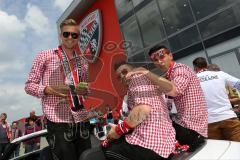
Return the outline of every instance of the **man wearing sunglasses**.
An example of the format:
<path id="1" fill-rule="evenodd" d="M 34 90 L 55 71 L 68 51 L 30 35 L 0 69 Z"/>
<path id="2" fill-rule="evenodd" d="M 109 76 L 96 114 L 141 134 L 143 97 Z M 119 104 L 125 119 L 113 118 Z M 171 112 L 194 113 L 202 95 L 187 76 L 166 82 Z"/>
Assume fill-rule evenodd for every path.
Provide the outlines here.
<path id="1" fill-rule="evenodd" d="M 82 88 L 77 87 L 80 82 L 87 82 L 88 78 L 88 62 L 80 56 L 76 51 L 79 35 L 79 29 L 77 23 L 72 19 L 67 19 L 60 24 L 60 31 L 61 31 L 59 36 L 61 43 L 58 48 L 43 51 L 37 54 L 25 86 L 25 91 L 29 94 L 41 98 L 43 107 L 43 113 L 47 120 L 48 140 L 52 153 L 54 159 L 69 160 L 77 160 L 83 151 L 91 147 L 88 126 L 89 128 L 89 122 L 82 122 L 86 118 L 88 114 L 83 105 L 84 97 L 88 92 L 88 87 Z"/>
<path id="2" fill-rule="evenodd" d="M 173 56 L 165 46 L 157 45 L 150 49 L 149 54 L 150 58 L 154 63 L 157 68 L 159 68 L 162 73 L 164 73 L 164 76 L 159 76 L 142 67 L 136 69 L 126 75 L 126 79 L 130 77 L 134 74 L 140 73 L 144 74 L 154 83 L 161 87 L 164 92 L 166 96 L 166 100 L 169 101 L 174 102 L 177 110 L 177 114 L 172 118 L 174 127 L 176 131 L 176 138 L 180 144 L 186 144 L 190 146 L 190 151 L 194 151 L 198 146 L 202 144 L 207 136 L 207 118 L 208 116 L 205 98 L 204 99 L 204 94 L 201 88 L 200 83 L 196 75 L 191 68 L 183 64 L 177 63 L 173 61 Z M 171 82 L 170 86 L 165 85 L 164 83 L 166 80 Z"/>
<path id="3" fill-rule="evenodd" d="M 109 132 L 108 137 L 111 140 L 109 146 L 103 149 L 107 160 L 120 160 L 124 159 L 135 160 L 139 159 L 144 160 L 162 160 L 168 158 L 170 154 L 174 151 L 175 147 L 175 131 L 172 126 L 172 122 L 169 116 L 167 108 L 162 94 L 159 87 L 151 82 L 145 75 L 139 74 L 131 76 L 127 81 L 125 77 L 127 73 L 133 70 L 133 66 L 124 62 L 115 65 L 116 73 L 124 86 L 121 87 L 125 87 L 127 91 L 128 98 L 127 102 L 129 110 L 129 113 L 126 119 L 121 123 L 117 125 L 113 124 L 110 125 L 111 129 Z M 171 82 L 166 81 L 164 84 L 169 85 L 167 84 Z"/>

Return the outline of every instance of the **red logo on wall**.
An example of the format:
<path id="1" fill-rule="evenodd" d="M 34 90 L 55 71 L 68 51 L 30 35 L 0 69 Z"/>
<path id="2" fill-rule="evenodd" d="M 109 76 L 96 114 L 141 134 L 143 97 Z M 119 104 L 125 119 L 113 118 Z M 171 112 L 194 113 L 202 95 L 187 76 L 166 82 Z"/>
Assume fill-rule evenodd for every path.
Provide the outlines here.
<path id="1" fill-rule="evenodd" d="M 79 47 L 81 52 L 86 58 L 90 63 L 94 63 L 98 56 L 100 51 L 102 38 L 102 28 L 101 15 L 100 10 L 96 10 L 86 16 L 82 21 L 79 26 L 80 28 L 80 32 Z"/>

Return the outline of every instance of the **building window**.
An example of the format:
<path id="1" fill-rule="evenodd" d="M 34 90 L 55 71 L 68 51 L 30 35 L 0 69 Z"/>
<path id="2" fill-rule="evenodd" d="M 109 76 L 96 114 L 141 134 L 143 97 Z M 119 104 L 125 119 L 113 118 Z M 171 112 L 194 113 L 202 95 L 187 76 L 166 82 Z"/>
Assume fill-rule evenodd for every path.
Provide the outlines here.
<path id="1" fill-rule="evenodd" d="M 169 35 L 193 23 L 194 21 L 192 14 L 192 13 L 188 4 L 188 0 L 158 0 L 159 5 L 162 15 L 163 20 L 166 30 L 167 34 Z"/>
<path id="2" fill-rule="evenodd" d="M 191 4 L 192 7 L 195 15 L 197 19 L 200 19 L 204 17 L 209 15 L 210 14 L 214 13 L 214 12 L 219 10 L 229 5 L 230 5 L 235 2 L 240 1 L 238 0 L 190 0 Z"/>
<path id="3" fill-rule="evenodd" d="M 144 45 L 147 46 L 151 45 L 152 44 L 165 38 L 164 30 L 162 22 L 160 17 L 159 11 L 157 6 L 156 1 L 153 1 L 147 5 L 136 13 L 136 15 L 138 19 L 140 25 L 141 31 L 143 37 Z"/>
<path id="4" fill-rule="evenodd" d="M 119 20 L 121 18 L 128 13 L 133 9 L 133 5 L 131 1 L 129 0 L 115 0 L 115 4 L 117 11 L 118 16 Z"/>
<path id="5" fill-rule="evenodd" d="M 135 53 L 141 49 L 143 49 L 142 41 L 141 40 L 139 28 L 137 24 L 135 16 L 131 16 L 130 18 L 125 21 L 121 25 L 121 30 L 123 34 L 124 40 L 129 41 L 132 43 L 132 47 L 127 49 L 128 57 Z"/>
<path id="6" fill-rule="evenodd" d="M 148 64 L 148 61 L 146 61 L 146 58 L 143 52 L 141 52 L 129 58 L 128 59 L 128 63 L 129 63 L 136 67 L 145 66 L 149 65 Z"/>
<path id="7" fill-rule="evenodd" d="M 132 0 L 134 6 L 136 6 L 145 0 Z"/>
<path id="8" fill-rule="evenodd" d="M 238 4 L 238 5 L 228 9 L 204 21 L 199 24 L 199 28 L 201 32 L 202 37 L 205 39 L 211 36 L 213 36 L 221 32 L 239 25 L 240 23 L 239 12 L 240 8 L 240 4 Z"/>
<path id="9" fill-rule="evenodd" d="M 219 56 L 211 57 L 209 58 L 211 58 L 211 62 L 216 64 L 219 65 L 220 69 L 229 74 L 234 76 L 238 78 L 240 78 L 240 68 L 239 63 L 236 56 L 235 52 L 229 52 L 231 53 L 227 53 L 222 55 L 220 54 Z"/>
<path id="10" fill-rule="evenodd" d="M 171 48 L 172 52 L 174 52 L 189 46 L 197 43 L 200 42 L 200 39 L 196 26 L 193 27 L 188 29 L 170 38 L 169 41 Z"/>

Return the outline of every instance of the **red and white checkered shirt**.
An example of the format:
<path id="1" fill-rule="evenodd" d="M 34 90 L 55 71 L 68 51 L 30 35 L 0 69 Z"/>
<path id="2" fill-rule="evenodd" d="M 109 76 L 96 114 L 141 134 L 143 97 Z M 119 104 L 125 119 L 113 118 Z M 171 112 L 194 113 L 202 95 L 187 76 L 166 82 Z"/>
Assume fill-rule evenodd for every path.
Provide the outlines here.
<path id="1" fill-rule="evenodd" d="M 55 49 L 53 49 L 40 52 L 36 57 L 33 63 L 33 65 L 28 77 L 27 81 L 25 85 L 25 89 L 26 93 L 36 97 L 41 98 L 43 112 L 47 119 L 53 122 L 60 123 L 71 123 L 75 122 L 76 123 L 81 121 L 87 117 L 87 111 L 84 109 L 75 112 L 71 110 L 70 106 L 67 102 L 62 100 L 62 98 L 54 95 L 44 95 L 44 90 L 46 86 L 55 85 L 64 85 L 64 79 L 61 68 L 61 63 L 56 51 L 58 51 L 58 48 Z M 81 62 L 82 65 L 86 65 L 83 67 L 87 68 L 88 66 L 86 61 L 82 59 Z"/>
<path id="2" fill-rule="evenodd" d="M 162 94 L 159 89 L 159 87 L 155 85 L 145 76 L 137 74 L 133 76 L 130 80 L 128 91 L 128 107 L 130 110 L 135 106 L 141 104 L 145 104 L 151 106 L 151 111 L 149 115 L 146 120 L 145 120 L 140 124 L 134 128 L 133 132 L 126 135 L 126 141 L 131 144 L 140 146 L 151 150 L 163 157 L 167 158 L 174 150 L 175 146 L 175 131 L 172 126 L 172 122 L 169 116 L 169 112 L 166 105 Z"/>
<path id="3" fill-rule="evenodd" d="M 176 85 L 177 95 L 178 96 L 174 97 L 174 102 L 176 106 L 177 112 L 177 116 L 173 117 L 173 120 L 180 125 L 186 128 L 192 129 L 200 134 L 205 137 L 207 137 L 208 120 L 208 116 L 207 107 L 203 91 L 202 89 L 198 78 L 191 68 L 183 64 L 177 63 L 175 63 L 175 64 L 170 75 L 170 80 Z"/>

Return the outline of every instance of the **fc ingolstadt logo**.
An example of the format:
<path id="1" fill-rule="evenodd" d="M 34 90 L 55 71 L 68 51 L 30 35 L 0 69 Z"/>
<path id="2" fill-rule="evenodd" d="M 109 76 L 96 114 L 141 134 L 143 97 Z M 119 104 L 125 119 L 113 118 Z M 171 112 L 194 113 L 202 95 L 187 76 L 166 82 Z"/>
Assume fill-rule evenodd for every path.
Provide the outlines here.
<path id="1" fill-rule="evenodd" d="M 98 56 L 101 48 L 102 34 L 102 30 L 101 15 L 100 10 L 96 10 L 86 16 L 82 21 L 79 26 L 80 28 L 80 32 L 79 47 L 81 52 L 86 58 L 89 62 L 94 63 Z"/>

